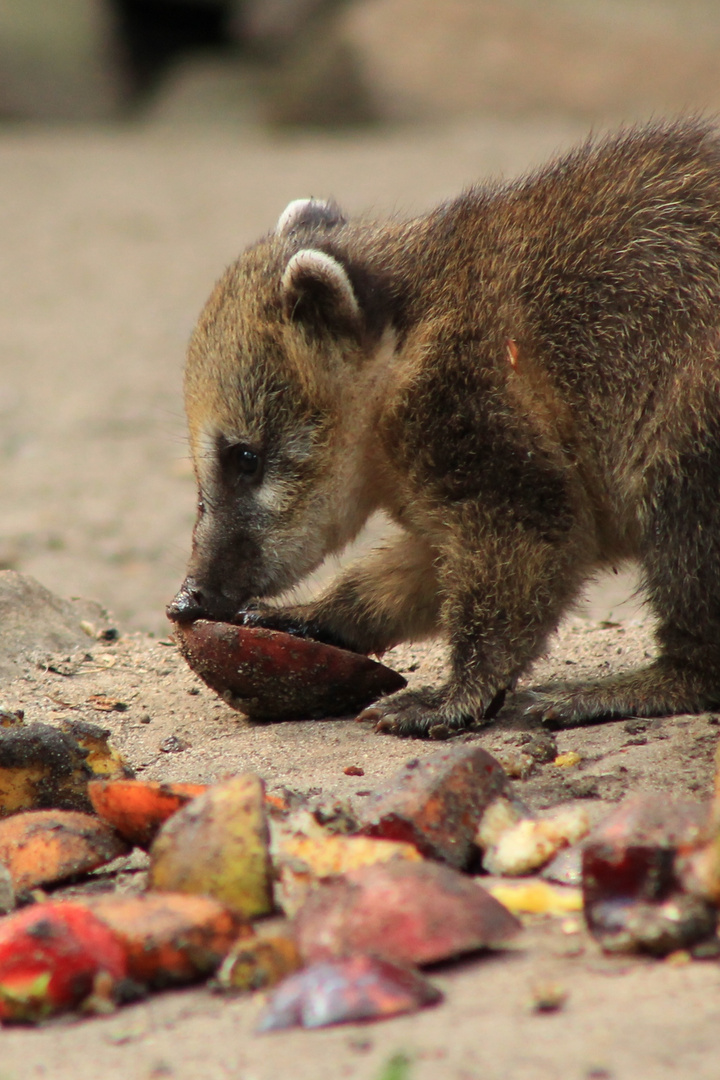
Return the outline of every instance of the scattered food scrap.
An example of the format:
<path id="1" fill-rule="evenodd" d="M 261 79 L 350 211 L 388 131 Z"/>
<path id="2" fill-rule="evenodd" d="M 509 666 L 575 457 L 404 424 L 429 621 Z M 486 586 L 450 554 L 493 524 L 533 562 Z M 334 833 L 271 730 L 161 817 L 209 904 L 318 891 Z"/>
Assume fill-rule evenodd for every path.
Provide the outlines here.
<path id="1" fill-rule="evenodd" d="M 195 981 L 213 974 L 237 940 L 252 935 L 253 931 L 248 921 L 210 897 L 182 894 L 149 892 L 143 895 L 127 896 L 112 894 L 90 898 L 88 904 L 92 913 L 110 928 L 122 944 L 125 951 L 128 977 L 149 988 L 156 989 Z"/>
<path id="2" fill-rule="evenodd" d="M 14 722 L 0 724 L 0 818 L 25 810 L 53 808 L 83 810 L 91 809 L 87 792 L 88 781 L 97 775 L 122 777 L 132 775 L 128 766 L 108 742 L 109 732 L 92 724 L 66 721 L 62 729 L 43 723 L 25 723 L 22 717 L 15 714 Z"/>
<path id="3" fill-rule="evenodd" d="M 547 863 L 562 849 L 577 843 L 588 833 L 590 826 L 587 812 L 584 807 L 558 807 L 549 816 L 541 818 L 525 818 L 509 826 L 495 836 L 493 844 L 484 851 L 483 866 L 490 874 L 514 876 L 531 873 Z M 479 835 L 482 836 L 482 822 Z"/>
<path id="4" fill-rule="evenodd" d="M 708 822 L 695 843 L 679 845 L 679 853 L 676 862 L 676 870 L 683 885 L 689 892 L 705 898 L 720 907 L 720 743 L 715 754 L 716 771 L 713 798 L 709 809 Z"/>
<path id="5" fill-rule="evenodd" d="M 498 795 L 506 793 L 512 801 L 507 777 L 500 765 L 486 750 L 476 744 L 450 746 L 423 759 L 410 762 L 362 807 L 360 818 L 361 830 L 368 835 L 413 843 L 424 856 L 441 860 L 458 869 L 466 867 L 476 850 L 476 833 L 483 812 Z"/>
<path id="6" fill-rule="evenodd" d="M 522 750 L 516 749 L 501 752 L 496 755 L 498 762 L 504 770 L 507 776 L 513 779 L 519 779 L 524 780 L 528 778 L 535 768 L 536 762 L 535 758 Z"/>
<path id="7" fill-rule="evenodd" d="M 553 763 L 556 767 L 565 768 L 569 768 L 578 764 L 582 761 L 582 757 L 578 752 L 572 751 L 567 751 L 556 756 Z"/>
<path id="8" fill-rule="evenodd" d="M 0 920 L 0 1020 L 5 1021 L 38 1021 L 52 1015 L 77 1008 L 90 994 L 99 975 L 106 974 L 114 984 L 127 976 L 126 952 L 111 929 L 84 906 L 67 903 L 45 903 L 32 906 Z"/>
<path id="9" fill-rule="evenodd" d="M 474 742 L 457 743 L 410 763 L 356 809 L 344 801 L 280 790 L 268 796 L 258 775 L 239 775 L 213 785 L 153 783 L 126 778 L 127 766 L 107 746 L 107 732 L 81 723 L 40 735 L 40 742 L 59 736 L 74 785 L 99 816 L 73 810 L 22 810 L 0 821 L 1 908 L 11 909 L 16 891 L 23 903 L 31 890 L 81 876 L 126 852 L 129 844 L 150 849 L 149 890 L 141 894 L 92 893 L 84 900 L 42 903 L 0 919 L 0 1022 L 35 1022 L 61 1011 L 105 1012 L 132 996 L 215 976 L 214 987 L 234 993 L 272 990 L 257 1030 L 375 1020 L 435 1004 L 441 995 L 415 968 L 506 945 L 521 929 L 520 915 L 560 917 L 564 933 L 578 932 L 583 910 L 589 930 L 607 952 L 644 952 L 688 963 L 714 945 L 720 892 L 720 810 L 713 806 L 655 797 L 629 798 L 589 833 L 585 806 L 559 806 L 537 817 L 517 798 L 499 762 Z M 566 986 L 542 979 L 531 988 L 529 1008 L 547 1013 L 564 1007 Z M 6 711 L 0 716 L 0 737 L 38 728 Z M 250 922 L 280 908 L 291 920 L 264 932 Z M 471 878 L 481 859 L 493 877 Z M 509 879 L 542 868 L 546 878 Z"/>
<path id="10" fill-rule="evenodd" d="M 582 879 L 582 843 L 561 849 L 550 862 L 545 865 L 540 873 L 543 878 L 561 884 L 577 886 L 581 885 Z"/>
<path id="11" fill-rule="evenodd" d="M 277 984 L 289 975 L 301 968 L 302 960 L 294 938 L 278 934 L 239 940 L 228 953 L 223 961 L 213 985 L 216 989 L 248 992 L 267 989 Z"/>
<path id="12" fill-rule="evenodd" d="M 500 880 L 496 879 L 486 884 L 486 890 L 509 911 L 515 914 L 563 915 L 583 910 L 583 897 L 580 889 L 552 885 L 544 881 L 536 879 L 521 882 Z"/>
<path id="13" fill-rule="evenodd" d="M 92 777 L 112 779 L 125 779 L 134 777 L 134 772 L 122 756 L 110 743 L 111 731 L 88 721 L 66 719 L 60 722 L 60 730 L 74 739 L 78 745 L 86 754 L 86 763 Z"/>
<path id="14" fill-rule="evenodd" d="M 344 874 L 353 869 L 393 860 L 420 861 L 422 857 L 413 844 L 361 836 L 334 835 L 321 827 L 310 814 L 295 815 L 284 829 L 278 830 L 274 850 L 274 861 L 278 879 L 275 892 L 276 900 L 286 915 L 293 916 L 319 881 Z"/>
<path id="15" fill-rule="evenodd" d="M 607 952 L 648 952 L 661 955 L 685 948 L 714 934 L 717 922 L 717 910 L 708 900 L 685 892 L 676 865 L 678 850 L 687 851 L 700 844 L 709 820 L 708 807 L 701 804 L 670 800 L 662 796 L 633 796 L 601 822 L 584 844 L 582 857 L 584 906 L 588 927 Z"/>

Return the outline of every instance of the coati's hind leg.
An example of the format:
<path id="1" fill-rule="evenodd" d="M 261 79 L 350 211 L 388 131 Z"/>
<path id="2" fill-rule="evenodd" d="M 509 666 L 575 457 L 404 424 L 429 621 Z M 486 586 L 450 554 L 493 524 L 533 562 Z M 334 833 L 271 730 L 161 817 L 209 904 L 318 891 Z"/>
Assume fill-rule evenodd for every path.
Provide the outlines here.
<path id="1" fill-rule="evenodd" d="M 533 695 L 535 700 L 528 710 L 528 715 L 541 720 L 544 726 L 557 730 L 628 717 L 647 717 L 699 712 L 720 705 L 720 678 L 709 679 L 707 671 L 693 669 L 662 655 L 655 662 L 635 670 L 592 682 L 549 685 Z M 720 670 L 720 657 L 714 669 Z"/>
<path id="2" fill-rule="evenodd" d="M 655 477 L 647 518 L 643 559 L 644 581 L 649 600 L 659 618 L 657 639 L 660 650 L 657 660 L 644 667 L 594 682 L 548 686 L 536 695 L 536 704 L 529 710 L 549 727 L 564 728 L 626 716 L 655 716 L 697 712 L 720 705 L 720 500 L 716 494 L 720 475 L 720 445 L 680 459 L 659 478 Z"/>

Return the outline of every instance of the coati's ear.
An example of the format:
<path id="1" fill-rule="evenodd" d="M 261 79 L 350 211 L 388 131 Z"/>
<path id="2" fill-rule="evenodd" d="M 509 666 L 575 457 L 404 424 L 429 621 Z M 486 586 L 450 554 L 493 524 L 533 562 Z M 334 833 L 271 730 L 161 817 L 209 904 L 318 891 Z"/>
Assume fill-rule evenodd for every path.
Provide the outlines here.
<path id="1" fill-rule="evenodd" d="M 330 330 L 336 333 L 358 333 L 361 325 L 361 310 L 353 287 L 345 269 L 339 261 L 324 252 L 312 249 L 305 249 L 298 252 L 290 259 L 281 281 L 284 302 L 287 312 L 294 321 L 304 323 L 318 332 Z"/>
<path id="2" fill-rule="evenodd" d="M 285 236 L 298 228 L 329 227 L 344 224 L 346 219 L 337 205 L 333 202 L 307 198 L 291 201 L 278 219 L 275 232 L 279 236 Z"/>

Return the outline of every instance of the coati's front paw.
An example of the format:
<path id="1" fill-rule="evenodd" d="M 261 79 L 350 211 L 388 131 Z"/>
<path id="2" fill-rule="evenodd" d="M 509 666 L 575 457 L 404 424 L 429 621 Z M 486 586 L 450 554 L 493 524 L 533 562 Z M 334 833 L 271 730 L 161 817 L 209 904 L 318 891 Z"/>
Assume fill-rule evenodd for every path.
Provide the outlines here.
<path id="1" fill-rule="evenodd" d="M 472 728 L 476 722 L 476 717 L 459 710 L 453 710 L 448 704 L 446 690 L 425 688 L 418 690 L 402 691 L 382 698 L 367 708 L 357 717 L 358 721 L 369 721 L 374 723 L 375 731 L 405 737 L 419 737 L 435 739 L 445 739 L 456 733 Z"/>
<path id="2" fill-rule="evenodd" d="M 311 616 L 305 616 L 302 611 L 277 608 L 257 603 L 243 611 L 237 613 L 233 621 L 240 625 L 251 627 L 260 627 L 314 640 L 321 643 L 345 649 L 351 649 L 350 645 L 336 633 L 318 622 Z"/>

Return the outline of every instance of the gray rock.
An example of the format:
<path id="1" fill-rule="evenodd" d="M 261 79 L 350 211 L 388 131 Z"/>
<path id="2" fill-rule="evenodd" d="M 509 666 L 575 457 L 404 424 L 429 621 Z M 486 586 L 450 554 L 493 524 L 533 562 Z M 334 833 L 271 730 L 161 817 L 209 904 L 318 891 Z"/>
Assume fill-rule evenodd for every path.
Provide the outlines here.
<path id="1" fill-rule="evenodd" d="M 62 599 L 52 593 L 33 578 L 11 570 L 0 571 L 0 677 L 7 678 L 20 676 L 25 669 L 49 654 L 66 653 L 89 647 L 97 632 L 109 627 L 108 616 L 101 606 L 91 601 Z"/>

